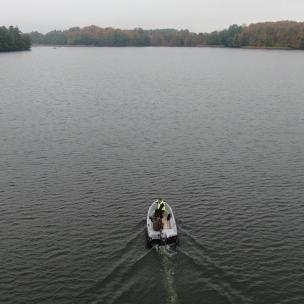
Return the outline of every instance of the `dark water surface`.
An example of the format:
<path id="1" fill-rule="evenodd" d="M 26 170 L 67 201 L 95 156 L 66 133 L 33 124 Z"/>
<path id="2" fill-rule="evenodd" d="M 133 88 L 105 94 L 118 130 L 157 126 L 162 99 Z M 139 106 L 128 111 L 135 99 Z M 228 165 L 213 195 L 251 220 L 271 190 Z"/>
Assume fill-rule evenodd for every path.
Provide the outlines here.
<path id="1" fill-rule="evenodd" d="M 29 52 L 0 54 L 0 303 L 103 303 L 107 304 L 122 303 L 206 303 L 214 304 L 237 303 L 275 304 L 280 303 L 304 303 L 304 52 L 191 48 L 59 48 L 40 47 Z M 172 257 L 145 248 L 144 220 L 149 203 L 157 197 L 164 197 L 174 208 L 181 239 L 177 255 Z"/>

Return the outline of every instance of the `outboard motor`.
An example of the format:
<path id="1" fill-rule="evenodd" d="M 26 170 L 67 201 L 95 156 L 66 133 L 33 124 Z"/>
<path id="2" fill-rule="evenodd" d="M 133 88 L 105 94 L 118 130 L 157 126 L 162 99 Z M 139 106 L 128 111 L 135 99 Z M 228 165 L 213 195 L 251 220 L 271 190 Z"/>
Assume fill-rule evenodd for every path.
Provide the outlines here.
<path id="1" fill-rule="evenodd" d="M 160 235 L 160 241 L 161 245 L 166 245 L 167 241 L 167 238 L 165 234 L 161 232 Z"/>

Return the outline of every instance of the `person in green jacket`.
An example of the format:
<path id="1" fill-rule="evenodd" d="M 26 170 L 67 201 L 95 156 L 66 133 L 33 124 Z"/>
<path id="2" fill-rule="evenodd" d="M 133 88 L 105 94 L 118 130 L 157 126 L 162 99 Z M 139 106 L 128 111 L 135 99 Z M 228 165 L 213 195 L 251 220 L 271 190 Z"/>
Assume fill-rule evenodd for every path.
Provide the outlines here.
<path id="1" fill-rule="evenodd" d="M 159 199 L 156 201 L 157 205 L 157 209 L 155 211 L 155 216 L 160 216 L 162 218 L 163 213 L 166 211 L 166 203 L 163 199 Z"/>

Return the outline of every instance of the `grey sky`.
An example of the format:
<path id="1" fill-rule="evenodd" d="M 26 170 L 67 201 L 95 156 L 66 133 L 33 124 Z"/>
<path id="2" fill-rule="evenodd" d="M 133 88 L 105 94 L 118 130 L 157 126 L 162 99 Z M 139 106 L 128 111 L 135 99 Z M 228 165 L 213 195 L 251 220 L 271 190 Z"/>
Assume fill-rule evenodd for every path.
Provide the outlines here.
<path id="1" fill-rule="evenodd" d="M 192 31 L 199 32 L 207 32 L 224 28 L 233 23 L 246 24 L 259 21 L 278 20 L 289 20 L 304 21 L 304 0 L 0 0 L 0 25 L 18 25 L 23 32 L 28 32 L 34 30 L 45 32 L 55 29 L 65 29 L 77 25 L 82 26 L 94 24 L 104 27 L 109 26 L 123 28 L 141 27 L 146 29 L 159 28 L 187 28 Z"/>

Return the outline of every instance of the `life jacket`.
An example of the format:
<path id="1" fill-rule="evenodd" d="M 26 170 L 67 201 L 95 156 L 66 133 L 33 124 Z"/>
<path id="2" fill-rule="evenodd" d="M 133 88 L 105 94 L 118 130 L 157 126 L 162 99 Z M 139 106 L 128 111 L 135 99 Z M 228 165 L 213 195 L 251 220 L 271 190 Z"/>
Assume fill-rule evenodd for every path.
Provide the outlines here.
<path id="1" fill-rule="evenodd" d="M 166 210 L 165 207 L 166 202 L 163 200 L 159 200 L 157 205 L 157 209 L 161 211 L 165 211 Z"/>

